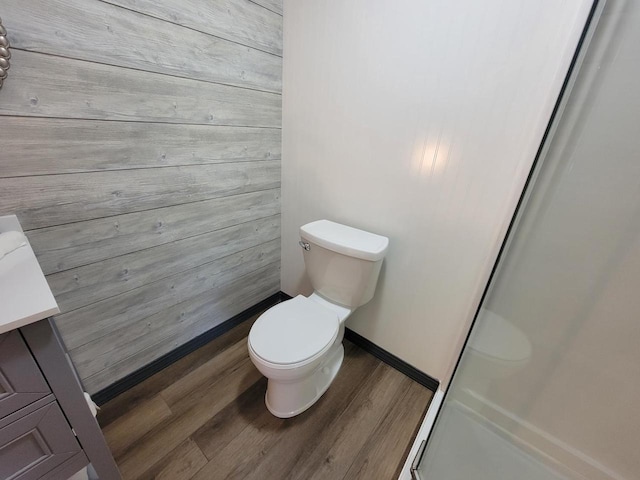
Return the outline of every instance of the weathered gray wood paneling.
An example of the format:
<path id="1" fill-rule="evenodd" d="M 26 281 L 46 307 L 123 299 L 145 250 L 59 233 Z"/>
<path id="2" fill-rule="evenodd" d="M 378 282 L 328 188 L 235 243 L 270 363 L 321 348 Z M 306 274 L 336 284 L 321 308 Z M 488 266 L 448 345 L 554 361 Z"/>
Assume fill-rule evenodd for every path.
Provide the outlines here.
<path id="1" fill-rule="evenodd" d="M 120 378 L 138 369 L 140 365 L 144 365 L 158 358 L 180 345 L 201 334 L 255 304 L 256 299 L 266 298 L 279 290 L 280 276 L 280 263 L 276 262 L 225 285 L 220 289 L 203 294 L 183 304 L 177 305 L 158 315 L 167 316 L 177 322 L 179 318 L 188 318 L 191 324 L 186 327 L 175 329 L 172 336 L 162 339 L 156 344 L 137 351 L 129 357 L 120 360 L 113 365 L 89 377 L 85 377 L 84 383 L 90 393 L 96 392 L 112 383 L 114 378 Z M 184 316 L 180 317 L 183 312 Z"/>
<path id="2" fill-rule="evenodd" d="M 45 227 L 185 203 L 260 190 L 277 188 L 280 184 L 280 161 L 258 161 L 207 165 L 133 170 L 124 170 L 88 173 L 8 178 L 0 179 L 0 190 L 3 194 L 3 206 L 6 211 L 17 214 L 25 230 Z"/>
<path id="3" fill-rule="evenodd" d="M 280 216 L 276 215 L 229 227 L 124 255 L 47 276 L 48 281 L 62 312 L 69 312 L 73 310 L 181 272 L 186 271 L 217 259 L 280 238 Z"/>
<path id="4" fill-rule="evenodd" d="M 14 117 L 3 117 L 0 132 L 0 143 L 2 150 L 0 161 L 0 177 L 25 176 L 171 166 L 191 165 L 239 161 L 279 159 L 281 154 L 281 134 L 280 129 L 189 125 L 172 125 L 153 123 L 120 122 Z"/>
<path id="5" fill-rule="evenodd" d="M 11 42 L 15 48 L 165 74 L 274 92 L 281 92 L 282 61 L 280 57 L 129 10 L 95 0 L 15 0 L 2 3 L 2 21 L 11 34 Z"/>
<path id="6" fill-rule="evenodd" d="M 254 272 L 256 267 L 261 268 L 279 261 L 279 242 L 275 241 L 246 251 L 242 254 L 251 259 L 251 263 L 240 261 L 241 254 L 237 253 L 202 266 L 186 273 L 177 275 L 172 278 L 175 289 L 183 288 L 185 296 L 174 295 L 173 291 L 153 310 L 141 306 L 128 313 L 129 318 L 116 328 L 111 328 L 107 334 L 76 347 L 69 346 L 72 357 L 81 375 L 87 377 L 105 369 L 140 350 L 155 344 L 161 339 L 177 333 L 176 328 L 182 328 L 193 323 L 195 319 L 188 317 L 183 310 L 176 315 L 172 307 L 186 302 L 192 308 L 194 298 L 204 295 L 204 302 L 210 302 L 209 296 L 215 296 L 213 292 L 223 290 L 229 296 L 236 299 L 238 294 L 232 290 L 226 290 L 227 285 L 235 283 L 236 279 Z M 91 322 L 86 320 L 81 324 L 76 326 L 92 328 Z M 118 307 L 114 298 L 112 302 L 105 302 L 105 306 Z M 187 295 L 186 292 L 190 285 L 193 291 Z M 152 289 L 155 284 L 151 284 L 144 289 Z M 170 311 L 175 315 L 166 315 Z"/>
<path id="7" fill-rule="evenodd" d="M 27 235 L 45 274 L 49 274 L 66 270 L 134 252 L 223 228 L 278 214 L 280 210 L 280 191 L 276 189 L 226 197 L 127 214 L 29 231 Z"/>
<path id="8" fill-rule="evenodd" d="M 284 14 L 283 13 L 283 4 L 282 0 L 250 0 L 252 2 L 280 15 Z"/>
<path id="9" fill-rule="evenodd" d="M 156 0 L 102 0 L 108 3 L 121 6 L 203 32 L 217 36 L 281 56 L 282 52 L 282 16 L 266 9 L 248 0 L 241 1 L 233 0 L 214 0 L 207 2 L 196 0 L 182 0 L 179 4 L 167 2 L 160 3 Z"/>
<path id="10" fill-rule="evenodd" d="M 32 116 L 194 124 L 251 126 L 280 128 L 281 124 L 281 95 L 145 72 L 82 61 L 67 59 L 12 49 L 11 80 L 5 82 L 0 93 L 0 115 Z"/>
<path id="11" fill-rule="evenodd" d="M 12 71 L 0 93 L 0 214 L 17 213 L 63 310 L 56 321 L 90 392 L 98 391 L 279 290 L 282 21 L 278 1 L 222 0 L 49 0 L 7 0 L 0 9 L 13 46 Z"/>

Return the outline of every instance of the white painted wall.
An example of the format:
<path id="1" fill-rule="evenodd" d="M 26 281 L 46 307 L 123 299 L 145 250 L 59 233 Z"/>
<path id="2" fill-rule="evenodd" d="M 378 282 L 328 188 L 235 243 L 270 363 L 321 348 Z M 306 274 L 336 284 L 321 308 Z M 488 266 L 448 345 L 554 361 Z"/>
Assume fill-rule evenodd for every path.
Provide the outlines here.
<path id="1" fill-rule="evenodd" d="M 375 298 L 351 317 L 347 326 L 418 368 L 446 382 L 465 335 L 538 146 L 574 50 L 590 3 L 585 0 L 516 0 L 458 0 L 454 2 L 407 0 L 392 2 L 377 0 L 285 0 L 282 197 L 282 288 L 287 294 L 311 293 L 298 244 L 298 226 L 315 219 L 326 218 L 388 236 L 392 241 Z"/>

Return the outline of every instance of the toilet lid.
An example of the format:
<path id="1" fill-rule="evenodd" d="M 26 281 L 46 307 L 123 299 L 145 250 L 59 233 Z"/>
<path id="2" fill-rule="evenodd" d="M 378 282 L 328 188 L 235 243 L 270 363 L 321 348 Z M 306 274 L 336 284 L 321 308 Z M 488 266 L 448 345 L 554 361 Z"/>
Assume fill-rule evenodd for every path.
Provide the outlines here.
<path id="1" fill-rule="evenodd" d="M 249 336 L 249 342 L 254 352 L 265 361 L 276 364 L 292 364 L 302 362 L 321 353 L 333 343 L 337 336 L 340 324 L 337 314 L 299 294 L 299 296 L 281 303 L 271 308 L 259 317 L 252 327 Z"/>

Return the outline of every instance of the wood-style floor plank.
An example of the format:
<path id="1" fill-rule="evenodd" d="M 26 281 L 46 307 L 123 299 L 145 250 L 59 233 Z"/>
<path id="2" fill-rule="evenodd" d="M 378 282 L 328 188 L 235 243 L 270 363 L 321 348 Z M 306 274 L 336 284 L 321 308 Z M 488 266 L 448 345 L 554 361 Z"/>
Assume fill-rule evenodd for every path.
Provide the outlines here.
<path id="1" fill-rule="evenodd" d="M 207 464 L 207 459 L 195 443 L 189 438 L 177 447 L 168 455 L 141 476 L 139 480 L 189 480 L 203 467 Z"/>
<path id="2" fill-rule="evenodd" d="M 410 446 L 405 438 L 414 438 L 424 414 L 425 388 L 413 381 L 405 394 L 396 402 L 364 446 L 355 457 L 354 462 L 344 478 L 368 480 L 375 478 L 388 479 L 398 478 L 402 464 L 395 464 L 387 460 L 391 458 L 404 458 Z"/>
<path id="3" fill-rule="evenodd" d="M 368 375 L 378 365 L 378 360 L 354 346 L 349 344 L 349 351 L 340 372 L 344 381 L 334 383 L 313 408 L 291 419 L 279 419 L 270 414 L 266 409 L 223 449 L 194 478 L 195 480 L 218 479 L 271 479 L 284 478 L 291 467 L 303 453 L 302 447 L 320 433 L 348 404 L 357 393 L 359 385 L 365 381 Z"/>
<path id="4" fill-rule="evenodd" d="M 325 480 L 358 479 L 392 480 L 396 478 L 432 395 L 430 391 L 346 340 L 345 360 L 335 381 L 319 401 L 309 410 L 291 419 L 279 419 L 270 414 L 263 403 L 267 380 L 255 369 L 248 356 L 246 338 L 254 317 L 105 405 L 99 416 L 109 443 L 125 480 L 153 479 L 202 480 L 230 479 L 257 480 L 300 480 L 309 478 Z"/>
<path id="5" fill-rule="evenodd" d="M 156 396 L 136 407 L 131 409 L 108 425 L 103 431 L 105 436 L 109 441 L 109 445 L 114 457 L 120 457 L 133 443 L 137 441 L 152 429 L 171 416 L 172 412 L 162 397 Z"/>
<path id="6" fill-rule="evenodd" d="M 404 395 L 412 382 L 405 376 L 385 364 L 380 364 L 367 380 L 353 400 L 335 421 L 330 424 L 322 433 L 304 447 L 305 452 L 291 469 L 289 478 L 298 480 L 307 479 L 330 479 L 343 478 L 353 463 L 355 453 L 352 449 L 354 445 L 364 445 L 376 427 L 397 400 Z"/>
<path id="7" fill-rule="evenodd" d="M 171 385 L 165 389 L 160 394 L 176 414 L 185 411 L 201 401 L 201 397 L 207 395 L 210 388 L 245 360 L 249 358 L 247 346 L 244 341 L 239 341 Z"/>
<path id="8" fill-rule="evenodd" d="M 327 428 L 336 421 L 336 417 L 352 403 L 367 382 L 370 376 L 379 364 L 379 360 L 350 344 L 349 364 L 345 363 L 340 373 L 344 373 L 343 380 L 340 384 L 334 384 L 317 404 L 317 410 L 310 410 L 295 418 L 294 422 L 289 422 L 288 430 L 271 448 L 268 456 L 261 460 L 251 472 L 247 472 L 242 478 L 257 480 L 268 478 L 285 478 L 295 469 L 295 465 L 307 456 L 309 451 L 313 449 L 312 444 L 322 437 Z"/>
<path id="9" fill-rule="evenodd" d="M 263 401 L 267 384 L 267 378 L 262 378 L 239 396 L 237 401 L 231 403 L 217 415 L 197 430 L 192 437 L 208 459 L 212 459 L 247 427 L 247 425 L 255 422 L 259 415 L 264 414 L 265 406 Z"/>
<path id="10" fill-rule="evenodd" d="M 202 401 L 180 414 L 170 417 L 167 421 L 153 429 L 121 457 L 116 459 L 122 474 L 125 478 L 138 478 L 147 470 L 167 455 L 183 441 L 192 435 L 203 424 L 209 420 L 232 401 L 236 399 L 239 394 L 259 379 L 260 375 L 248 358 L 209 390 L 207 394 L 200 397 Z"/>

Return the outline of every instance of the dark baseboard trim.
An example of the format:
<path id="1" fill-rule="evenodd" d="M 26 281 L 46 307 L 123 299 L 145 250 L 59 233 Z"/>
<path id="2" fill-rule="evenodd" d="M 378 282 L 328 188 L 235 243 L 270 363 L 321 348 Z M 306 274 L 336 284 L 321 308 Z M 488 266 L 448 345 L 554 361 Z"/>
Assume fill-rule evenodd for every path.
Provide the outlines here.
<path id="1" fill-rule="evenodd" d="M 245 321 L 254 315 L 282 301 L 282 291 L 273 295 L 198 336 L 114 383 L 92 395 L 92 399 L 100 406 L 170 365 L 185 356 L 201 347 Z"/>
<path id="2" fill-rule="evenodd" d="M 435 393 L 439 389 L 440 382 L 436 379 L 416 368 L 362 336 L 347 327 L 345 330 L 345 338 L 369 353 L 428 389 Z M 280 294 L 280 301 L 285 301 L 293 297 L 281 291 Z"/>
<path id="3" fill-rule="evenodd" d="M 293 297 L 281 291 L 279 293 L 279 297 L 281 302 L 284 301 L 292 299 Z"/>
<path id="4" fill-rule="evenodd" d="M 440 382 L 436 379 L 421 371 L 389 352 L 380 347 L 369 340 L 350 329 L 346 327 L 345 332 L 345 338 L 382 361 L 428 389 L 435 393 L 439 389 Z"/>

